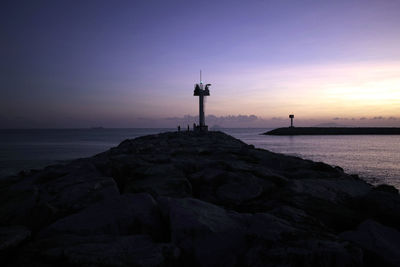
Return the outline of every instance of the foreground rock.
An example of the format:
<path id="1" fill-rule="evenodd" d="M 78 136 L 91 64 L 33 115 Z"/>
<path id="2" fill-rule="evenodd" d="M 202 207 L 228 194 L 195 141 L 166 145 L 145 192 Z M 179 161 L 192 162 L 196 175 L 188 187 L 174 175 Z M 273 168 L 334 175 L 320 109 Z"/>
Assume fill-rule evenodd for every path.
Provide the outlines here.
<path id="1" fill-rule="evenodd" d="M 0 260 L 4 266 L 271 266 L 398 266 L 400 251 L 400 198 L 397 190 L 389 186 L 373 187 L 361 180 L 345 173 L 341 168 L 257 149 L 223 133 L 213 132 L 203 135 L 190 132 L 152 135 L 124 141 L 118 146 L 91 158 L 75 160 L 63 165 L 57 165 L 0 180 Z"/>

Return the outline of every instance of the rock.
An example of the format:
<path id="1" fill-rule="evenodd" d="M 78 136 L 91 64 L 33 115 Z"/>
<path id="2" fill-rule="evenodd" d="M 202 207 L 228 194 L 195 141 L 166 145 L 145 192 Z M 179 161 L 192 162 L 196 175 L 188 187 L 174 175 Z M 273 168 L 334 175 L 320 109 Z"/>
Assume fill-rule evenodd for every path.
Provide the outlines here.
<path id="1" fill-rule="evenodd" d="M 317 171 L 328 172 L 336 173 L 341 170 L 339 169 L 338 169 L 322 162 L 317 162 L 313 163 L 310 169 L 313 170 Z"/>
<path id="2" fill-rule="evenodd" d="M 196 199 L 188 198 L 181 199 L 161 198 L 159 201 L 167 212 L 171 229 L 171 241 L 181 249 L 185 256 L 184 261 L 185 265 L 190 264 L 195 264 L 201 266 L 231 266 L 236 264 L 238 252 L 244 249 L 245 227 L 237 221 L 235 213 L 230 212 L 211 204 Z"/>
<path id="3" fill-rule="evenodd" d="M 214 184 L 216 185 L 221 183 L 222 181 L 222 176 L 227 175 L 227 171 L 221 169 L 215 168 L 205 168 L 197 172 L 193 173 L 189 176 L 189 179 L 191 183 L 197 185 L 195 186 L 200 186 L 203 184 Z"/>
<path id="4" fill-rule="evenodd" d="M 289 185 L 290 190 L 298 194 L 305 194 L 311 196 L 315 198 L 323 199 L 335 203 L 339 203 L 344 200 L 350 197 L 355 198 L 366 194 L 372 189 L 369 185 L 364 182 L 360 180 L 346 179 L 303 179 L 299 180 L 293 180 Z"/>
<path id="5" fill-rule="evenodd" d="M 0 227 L 0 261 L 4 266 L 8 262 L 14 260 L 20 249 L 25 243 L 29 242 L 31 235 L 31 231 L 23 226 L 10 226 L 6 227 Z"/>
<path id="6" fill-rule="evenodd" d="M 384 266 L 400 266 L 400 232 L 395 229 L 385 226 L 373 220 L 367 220 L 360 224 L 357 230 L 344 232 L 339 235 L 342 239 L 351 241 L 371 253 L 373 254 L 364 258 L 370 266 Z"/>
<path id="7" fill-rule="evenodd" d="M 168 259 L 169 257 L 174 256 L 174 251 L 173 246 L 165 244 L 154 244 L 148 236 L 124 236 L 117 239 L 113 242 L 103 244 L 95 243 L 88 243 L 70 247 L 64 250 L 64 255 L 70 263 L 77 265 L 85 266 L 89 265 L 96 266 L 102 265 L 103 266 L 156 266 L 167 265 Z"/>
<path id="8" fill-rule="evenodd" d="M 237 204 L 254 199 L 258 197 L 262 194 L 264 190 L 270 190 L 275 186 L 272 184 L 250 175 L 244 176 L 244 177 L 240 175 L 234 178 L 227 179 L 226 183 L 223 184 L 216 189 L 216 196 L 224 202 L 232 203 Z"/>
<path id="9" fill-rule="evenodd" d="M 29 215 L 35 206 L 38 198 L 39 192 L 39 188 L 28 181 L 22 180 L 7 186 L 0 188 L 0 225 L 29 225 L 31 219 Z"/>
<path id="10" fill-rule="evenodd" d="M 241 214 L 240 218 L 246 227 L 246 235 L 251 238 L 269 242 L 270 243 L 278 242 L 282 239 L 284 235 L 289 235 L 300 234 L 301 231 L 295 228 L 288 222 L 275 216 L 268 213 L 257 213 L 253 214 Z"/>
<path id="11" fill-rule="evenodd" d="M 146 192 L 150 193 L 155 196 L 166 196 L 181 197 L 190 196 L 192 192 L 192 188 L 191 185 L 184 175 L 171 164 L 164 164 L 158 165 L 158 164 L 142 170 L 137 174 L 135 179 L 131 179 L 125 186 L 124 192 Z"/>
<path id="12" fill-rule="evenodd" d="M 334 166 L 335 169 L 341 173 L 344 173 L 344 169 L 339 166 Z"/>
<path id="13" fill-rule="evenodd" d="M 243 265 L 248 266 L 321 266 L 328 267 L 335 266 L 339 267 L 344 266 L 363 266 L 362 255 L 363 255 L 361 250 L 353 247 L 349 247 L 348 244 L 331 241 L 321 240 L 306 240 L 292 242 L 290 247 L 283 247 L 278 244 L 278 246 L 270 247 L 263 245 L 256 246 L 250 249 L 245 256 Z"/>
<path id="14" fill-rule="evenodd" d="M 332 202 L 328 200 L 324 199 L 317 198 L 305 195 L 292 195 L 288 202 L 293 206 L 299 209 L 304 211 L 316 220 L 320 222 L 319 225 L 323 226 L 324 229 L 323 232 L 331 232 L 338 233 L 355 227 L 365 218 L 359 211 L 348 206 L 347 202 L 339 203 Z"/>
<path id="15" fill-rule="evenodd" d="M 11 248 L 14 248 L 18 246 L 30 237 L 31 233 L 26 227 L 22 226 L 11 226 L 9 227 L 0 227 L 0 253 L 1 253 Z"/>
<path id="16" fill-rule="evenodd" d="M 226 208 L 233 209 L 237 211 L 250 212 L 260 211 L 264 209 L 263 204 L 261 209 L 258 204 L 253 205 L 253 202 L 259 202 L 263 195 L 271 193 L 275 188 L 275 184 L 267 180 L 262 179 L 255 176 L 252 173 L 239 171 L 235 172 L 218 169 L 206 169 L 188 176 L 193 189 L 193 196 L 199 199 L 222 206 Z"/>
<path id="17" fill-rule="evenodd" d="M 173 265 L 179 256 L 179 250 L 171 244 L 163 243 L 154 243 L 149 236 L 143 235 L 131 235 L 123 236 L 101 235 L 88 236 L 66 235 L 60 235 L 37 242 L 32 246 L 31 250 L 39 254 L 41 260 L 45 263 L 52 265 L 56 265 L 60 264 L 68 266 L 159 266 L 166 266 Z M 19 264 L 22 266 L 29 263 L 30 259 L 21 259 Z"/>
<path id="18" fill-rule="evenodd" d="M 320 221 L 313 217 L 308 214 L 303 210 L 289 206 L 283 205 L 281 205 L 277 207 L 270 211 L 270 215 L 271 214 L 279 218 L 281 218 L 289 222 L 290 222 L 291 225 L 296 227 L 297 229 L 308 230 L 308 231 L 312 229 L 318 228 L 320 231 L 321 225 Z"/>
<path id="19" fill-rule="evenodd" d="M 275 211 L 275 213 L 285 214 L 290 220 L 288 221 L 277 217 L 267 213 L 243 214 L 241 218 L 246 218 L 248 227 L 247 234 L 248 232 L 249 248 L 244 257 L 244 265 L 247 266 L 345 266 L 358 266 L 362 264 L 362 251 L 356 247 L 352 247 L 344 242 L 338 242 L 331 236 L 316 236 L 312 234 L 317 229 L 321 229 L 314 226 L 315 220 L 310 220 L 307 215 L 298 210 L 286 206 L 285 210 Z M 297 219 L 299 223 L 293 224 L 293 219 Z"/>
<path id="20" fill-rule="evenodd" d="M 48 236 L 64 234 L 89 235 L 109 234 L 110 235 L 125 235 L 143 233 L 151 235 L 157 240 L 163 239 L 163 226 L 158 208 L 153 198 L 147 194 L 126 194 L 117 198 L 106 200 L 95 204 L 77 213 L 64 218 L 56 222 L 43 230 L 40 234 L 42 238 Z"/>
<path id="21" fill-rule="evenodd" d="M 147 192 L 155 196 L 163 196 L 180 197 L 191 196 L 192 192 L 192 187 L 186 178 L 180 177 L 147 177 L 147 178 L 140 180 L 135 181 L 130 183 L 127 188 L 126 192 Z"/>
<path id="22" fill-rule="evenodd" d="M 44 172 L 34 172 L 33 176 L 25 177 L 10 184 L 6 187 L 0 189 L 0 223 L 7 225 L 24 225 L 35 231 L 67 215 L 78 211 L 98 201 L 119 196 L 119 192 L 115 182 L 111 177 L 101 177 L 100 173 L 96 171 L 92 164 L 78 161 L 69 165 L 59 165 L 46 168 Z"/>
<path id="23" fill-rule="evenodd" d="M 372 189 L 375 190 L 385 192 L 396 194 L 399 194 L 399 190 L 397 189 L 393 186 L 384 184 L 381 184 Z"/>
<path id="24" fill-rule="evenodd" d="M 353 208 L 363 213 L 365 219 L 367 218 L 371 218 L 379 222 L 395 228 L 400 231 L 400 195 L 392 192 L 388 192 L 379 190 L 372 190 L 367 194 L 362 196 L 354 200 L 353 201 Z"/>
<path id="25" fill-rule="evenodd" d="M 70 212 L 74 212 L 83 209 L 92 204 L 102 200 L 113 198 L 119 195 L 119 191 L 115 182 L 111 177 L 84 177 L 72 175 L 68 175 L 49 184 L 43 185 L 42 200 L 47 202 L 61 210 L 66 210 Z"/>
<path id="26" fill-rule="evenodd" d="M 266 180 L 272 182 L 278 186 L 285 186 L 289 181 L 289 179 L 277 173 L 270 169 L 263 167 L 265 166 L 260 166 L 258 165 L 253 167 L 252 173 L 256 176 L 264 180 Z"/>

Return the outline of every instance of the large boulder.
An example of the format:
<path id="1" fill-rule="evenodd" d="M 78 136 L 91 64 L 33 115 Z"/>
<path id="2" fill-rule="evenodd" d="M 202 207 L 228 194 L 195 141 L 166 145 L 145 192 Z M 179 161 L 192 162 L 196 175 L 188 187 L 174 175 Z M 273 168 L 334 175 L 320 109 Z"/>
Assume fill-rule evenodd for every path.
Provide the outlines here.
<path id="1" fill-rule="evenodd" d="M 32 218 L 31 213 L 36 204 L 39 194 L 39 188 L 30 181 L 24 180 L 18 180 L 4 186 L 0 187 L 0 225 L 23 225 L 28 226 L 36 218 Z"/>
<path id="2" fill-rule="evenodd" d="M 59 235 L 37 241 L 25 250 L 32 252 L 32 257 L 17 259 L 16 266 L 24 266 L 31 265 L 32 261 L 40 262 L 42 266 L 54 266 L 60 264 L 64 266 L 100 266 L 117 267 L 140 266 L 170 266 L 176 264 L 179 253 L 179 249 L 171 244 L 165 243 L 154 243 L 150 237 L 146 235 L 128 235 L 124 236 L 106 235 L 100 235 L 83 236 L 67 234 L 69 235 Z"/>
<path id="3" fill-rule="evenodd" d="M 237 254 L 245 249 L 245 227 L 238 219 L 238 214 L 233 212 L 229 212 L 222 208 L 196 199 L 188 198 L 179 199 L 167 198 L 160 198 L 159 201 L 169 220 L 171 231 L 171 241 L 182 250 L 185 264 L 192 264 L 202 266 L 231 266 L 237 264 Z"/>
<path id="4" fill-rule="evenodd" d="M 400 232 L 395 229 L 385 226 L 373 220 L 367 220 L 362 223 L 359 226 L 355 231 L 350 231 L 344 232 L 339 235 L 342 239 L 348 240 L 363 248 L 367 252 L 364 261 L 371 266 L 400 266 Z"/>
<path id="5" fill-rule="evenodd" d="M 35 183 L 40 189 L 40 201 L 49 203 L 53 206 L 68 213 L 75 212 L 85 208 L 90 205 L 98 201 L 104 200 L 118 196 L 119 192 L 117 185 L 112 177 L 105 176 L 97 169 L 95 165 L 87 160 L 77 160 L 67 165 L 57 169 L 50 168 L 43 173 L 39 173 L 32 177 Z"/>
<path id="6" fill-rule="evenodd" d="M 241 257 L 242 261 L 241 264 L 245 266 L 351 266 L 358 266 L 362 265 L 362 251 L 356 247 L 349 246 L 348 242 L 340 242 L 330 235 L 322 236 L 318 234 L 321 230 L 309 216 L 298 210 L 293 208 L 286 207 L 285 209 L 277 210 L 274 212 L 279 215 L 285 215 L 288 220 L 280 218 L 268 213 L 242 214 L 240 218 L 245 219 L 247 227 L 247 252 Z M 292 221 L 297 219 L 297 223 Z"/>
<path id="7" fill-rule="evenodd" d="M 276 246 L 269 247 L 268 245 L 262 243 L 257 246 L 252 247 L 246 254 L 243 261 L 243 266 L 310 266 L 333 267 L 340 267 L 345 266 L 349 267 L 358 266 L 363 266 L 362 251 L 355 247 L 351 247 L 348 243 L 325 240 L 301 238 L 303 240 L 292 241 L 289 246 L 283 246 L 278 243 Z"/>
<path id="8" fill-rule="evenodd" d="M 163 244 L 155 243 L 147 236 L 140 235 L 136 236 L 126 236 L 115 238 L 117 240 L 106 243 L 87 243 L 81 244 L 64 249 L 64 255 L 70 263 L 80 266 L 134 266 L 141 266 L 145 267 L 150 266 L 159 266 L 171 264 L 174 260 L 174 256 L 179 255 L 171 244 Z"/>
<path id="9" fill-rule="evenodd" d="M 3 180 L 0 186 L 0 223 L 6 225 L 24 225 L 34 231 L 36 231 L 69 214 L 74 213 L 87 207 L 99 201 L 114 198 L 120 195 L 115 181 L 110 177 L 105 177 L 95 169 L 95 167 L 86 161 L 76 161 L 67 165 L 61 165 L 51 166 L 42 171 L 34 171 L 29 175 L 24 175 L 17 179 L 7 180 Z"/>
<path id="10" fill-rule="evenodd" d="M 257 198 L 261 196 L 263 192 L 270 191 L 275 188 L 274 184 L 268 181 L 259 178 L 247 173 L 232 173 L 224 177 L 223 185 L 222 184 L 216 188 L 216 194 L 219 199 L 224 203 L 240 204 Z"/>
<path id="11" fill-rule="evenodd" d="M 137 170 L 134 179 L 130 179 L 128 183 L 125 185 L 124 192 L 146 192 L 150 193 L 155 196 L 164 196 L 181 197 L 190 196 L 192 192 L 192 188 L 191 185 L 182 172 L 178 170 L 171 164 L 157 164 L 150 167 L 146 167 L 142 169 Z"/>
<path id="12" fill-rule="evenodd" d="M 371 190 L 368 194 L 361 196 L 353 201 L 354 208 L 362 212 L 365 218 L 371 218 L 379 222 L 395 228 L 400 231 L 400 196 L 395 190 L 389 191 L 383 191 L 379 188 L 377 189 Z"/>
<path id="13" fill-rule="evenodd" d="M 41 231 L 40 236 L 43 237 L 64 234 L 87 235 L 99 235 L 103 234 L 114 235 L 123 235 L 143 233 L 151 235 L 156 240 L 160 240 L 164 238 L 164 229 L 158 207 L 153 198 L 148 194 L 126 194 L 116 198 L 99 202 L 85 209 L 78 213 L 69 216 L 59 220 Z"/>
<path id="14" fill-rule="evenodd" d="M 14 257 L 20 246 L 31 237 L 31 231 L 23 226 L 11 226 L 7 227 L 0 227 L 0 261 L 4 262 L 10 257 Z"/>
<path id="15" fill-rule="evenodd" d="M 365 195 L 371 190 L 370 186 L 364 182 L 360 180 L 347 178 L 337 179 L 323 179 L 300 179 L 292 180 L 288 187 L 292 191 L 297 194 L 303 194 L 308 195 L 312 197 L 326 200 L 333 203 L 340 203 L 349 198 L 353 198 Z"/>

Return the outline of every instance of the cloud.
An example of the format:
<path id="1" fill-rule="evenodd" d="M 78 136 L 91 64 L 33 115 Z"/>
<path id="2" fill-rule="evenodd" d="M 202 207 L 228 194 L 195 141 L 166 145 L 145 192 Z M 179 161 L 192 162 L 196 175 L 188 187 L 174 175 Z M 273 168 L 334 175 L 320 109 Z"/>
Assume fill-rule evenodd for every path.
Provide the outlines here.
<path id="1" fill-rule="evenodd" d="M 231 115 L 223 116 L 208 115 L 206 118 L 206 122 L 209 126 L 230 127 L 262 127 L 264 120 L 260 118 L 255 115 Z M 166 121 L 173 122 L 179 125 L 191 125 L 194 123 L 198 123 L 198 116 L 186 115 L 182 117 L 171 117 L 165 118 Z M 160 119 L 161 122 L 164 119 Z"/>
<path id="2" fill-rule="evenodd" d="M 372 118 L 374 120 L 384 120 L 385 118 L 381 116 L 377 116 Z"/>
<path id="3" fill-rule="evenodd" d="M 228 115 L 224 116 L 208 115 L 205 119 L 206 123 L 210 128 L 216 126 L 223 128 L 267 128 L 286 127 L 290 125 L 290 121 L 289 118 L 277 117 L 264 118 L 253 114 L 249 115 L 243 115 Z M 178 126 L 185 127 L 188 125 L 192 127 L 194 123 L 198 124 L 198 116 L 186 115 L 182 117 L 170 117 L 155 119 L 147 119 L 143 118 L 135 121 L 136 127 L 162 127 L 173 128 Z M 329 121 L 325 120 L 305 119 L 295 118 L 294 122 L 295 126 L 312 126 L 321 123 L 328 123 Z"/>
<path id="4" fill-rule="evenodd" d="M 392 116 L 387 117 L 383 116 L 379 116 L 367 117 L 363 116 L 358 119 L 351 117 L 352 118 L 342 117 L 336 117 L 331 119 L 334 121 L 351 121 L 351 126 L 370 127 L 400 127 L 400 117 Z"/>

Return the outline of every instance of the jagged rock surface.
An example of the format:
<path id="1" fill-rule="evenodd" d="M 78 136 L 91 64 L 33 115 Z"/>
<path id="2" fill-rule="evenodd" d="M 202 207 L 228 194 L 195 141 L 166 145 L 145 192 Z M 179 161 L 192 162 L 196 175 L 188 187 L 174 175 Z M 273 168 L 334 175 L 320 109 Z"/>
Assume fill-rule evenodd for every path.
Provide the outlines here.
<path id="1" fill-rule="evenodd" d="M 356 177 L 344 173 L 341 168 L 255 148 L 220 132 L 201 134 L 190 132 L 177 132 L 146 136 L 122 142 L 119 146 L 92 157 L 0 179 L 0 259 L 3 266 L 261 266 L 395 266 L 399 263 L 400 198 L 397 190 L 389 186 L 373 187 Z"/>

